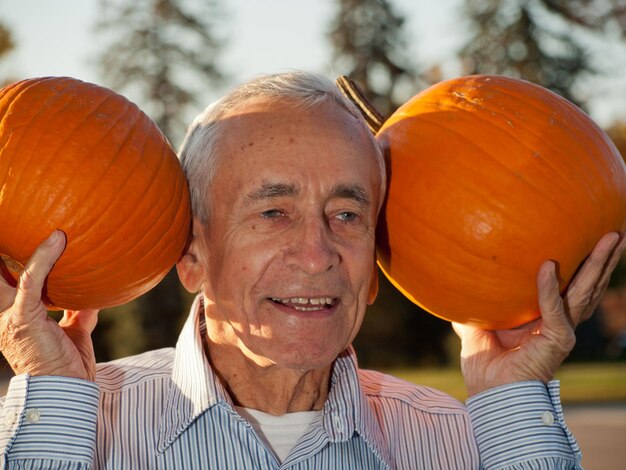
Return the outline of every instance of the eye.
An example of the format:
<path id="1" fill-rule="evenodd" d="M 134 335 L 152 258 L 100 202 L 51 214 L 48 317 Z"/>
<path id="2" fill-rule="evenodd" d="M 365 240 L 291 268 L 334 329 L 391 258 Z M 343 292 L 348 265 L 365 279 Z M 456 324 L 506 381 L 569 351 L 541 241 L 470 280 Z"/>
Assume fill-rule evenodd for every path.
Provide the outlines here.
<path id="1" fill-rule="evenodd" d="M 265 211 L 261 212 L 261 217 L 268 219 L 279 218 L 284 216 L 285 215 L 283 211 L 276 209 L 270 209 Z"/>
<path id="2" fill-rule="evenodd" d="M 354 221 L 358 219 L 358 215 L 356 213 L 348 211 L 344 211 L 336 215 L 335 217 L 340 220 L 344 222 L 350 222 Z"/>

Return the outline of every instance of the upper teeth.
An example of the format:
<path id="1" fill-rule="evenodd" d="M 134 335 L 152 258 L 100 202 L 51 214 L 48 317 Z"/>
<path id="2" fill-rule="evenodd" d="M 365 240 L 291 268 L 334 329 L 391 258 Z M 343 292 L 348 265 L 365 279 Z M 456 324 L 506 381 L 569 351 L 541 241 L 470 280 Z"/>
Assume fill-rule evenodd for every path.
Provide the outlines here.
<path id="1" fill-rule="evenodd" d="M 332 304 L 333 298 L 329 297 L 309 298 L 296 297 L 298 298 L 289 298 L 285 299 L 277 298 L 272 298 L 273 301 L 283 303 L 285 304 L 288 303 L 303 305 L 311 304 L 312 305 L 317 305 Z"/>

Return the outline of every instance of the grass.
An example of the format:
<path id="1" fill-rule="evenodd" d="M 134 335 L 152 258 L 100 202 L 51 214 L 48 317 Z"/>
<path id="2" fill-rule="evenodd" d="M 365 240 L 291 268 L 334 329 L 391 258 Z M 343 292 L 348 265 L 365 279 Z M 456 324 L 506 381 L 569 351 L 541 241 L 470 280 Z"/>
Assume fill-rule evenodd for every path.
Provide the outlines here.
<path id="1" fill-rule="evenodd" d="M 562 366 L 556 377 L 561 381 L 561 396 L 564 404 L 626 401 L 626 362 L 617 362 L 615 363 L 569 363 Z M 445 392 L 462 401 L 467 398 L 462 376 L 459 369 L 416 368 L 414 369 L 395 369 L 386 371 L 390 374 L 416 384 L 427 385 Z"/>

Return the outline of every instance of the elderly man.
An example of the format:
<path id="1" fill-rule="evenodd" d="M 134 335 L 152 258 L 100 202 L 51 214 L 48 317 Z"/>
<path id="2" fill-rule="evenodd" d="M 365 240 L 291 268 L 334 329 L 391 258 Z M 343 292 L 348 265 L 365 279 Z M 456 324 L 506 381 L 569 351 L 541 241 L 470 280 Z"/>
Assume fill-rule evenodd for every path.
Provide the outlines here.
<path id="1" fill-rule="evenodd" d="M 545 262 L 537 276 L 542 319 L 516 331 L 489 332 L 457 325 L 463 344 L 463 369 L 470 396 L 466 407 L 438 391 L 408 384 L 377 372 L 359 370 L 351 343 L 359 329 L 367 306 L 377 296 L 374 229 L 385 191 L 384 163 L 378 147 L 357 112 L 328 81 L 309 74 L 293 73 L 259 78 L 235 90 L 200 116 L 191 127 L 180 155 L 191 189 L 194 216 L 191 242 L 176 266 L 184 287 L 198 295 L 176 346 L 96 366 L 89 337 L 96 323 L 96 311 L 67 312 L 59 325 L 49 320 L 40 299 L 44 278 L 64 249 L 64 235 L 55 231 L 35 252 L 24 271 L 17 290 L 2 284 L 0 292 L 0 347 L 15 371 L 0 415 L 2 464 L 9 468 L 129 468 L 136 469 L 403 468 L 408 469 L 537 468 L 577 467 L 579 448 L 565 426 L 553 374 L 574 344 L 573 327 L 592 311 L 625 244 L 616 233 L 602 238 L 561 302 L 552 262 Z"/>

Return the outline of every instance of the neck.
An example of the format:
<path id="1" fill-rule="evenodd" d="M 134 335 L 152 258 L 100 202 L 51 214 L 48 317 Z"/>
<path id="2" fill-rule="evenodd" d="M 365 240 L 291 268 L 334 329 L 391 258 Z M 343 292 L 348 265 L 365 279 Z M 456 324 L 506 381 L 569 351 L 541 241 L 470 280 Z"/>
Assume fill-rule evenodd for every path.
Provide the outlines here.
<path id="1" fill-rule="evenodd" d="M 228 392 L 235 405 L 254 409 L 275 415 L 280 415 L 291 412 L 321 410 L 328 396 L 329 382 L 333 364 L 320 368 L 307 370 L 282 367 L 263 358 L 256 357 L 242 345 L 238 348 L 233 346 L 232 342 L 223 341 L 223 335 L 215 334 L 220 328 L 215 328 L 207 318 L 207 330 L 212 333 L 205 335 L 205 352 L 213 369 Z"/>

